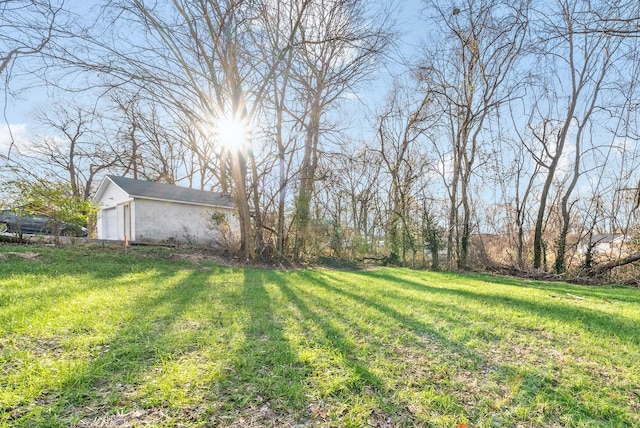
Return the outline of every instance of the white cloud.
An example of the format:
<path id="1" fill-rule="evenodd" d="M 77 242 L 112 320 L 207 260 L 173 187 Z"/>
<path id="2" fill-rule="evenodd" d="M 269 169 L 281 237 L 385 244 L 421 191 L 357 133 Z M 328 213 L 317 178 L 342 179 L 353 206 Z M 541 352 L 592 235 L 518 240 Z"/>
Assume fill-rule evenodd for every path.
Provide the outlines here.
<path id="1" fill-rule="evenodd" d="M 0 125 L 0 154 L 6 156 L 9 152 L 10 149 L 15 150 L 16 146 L 21 147 L 25 146 L 28 142 L 27 135 L 27 125 L 23 123 L 13 124 L 8 124 L 4 123 Z"/>

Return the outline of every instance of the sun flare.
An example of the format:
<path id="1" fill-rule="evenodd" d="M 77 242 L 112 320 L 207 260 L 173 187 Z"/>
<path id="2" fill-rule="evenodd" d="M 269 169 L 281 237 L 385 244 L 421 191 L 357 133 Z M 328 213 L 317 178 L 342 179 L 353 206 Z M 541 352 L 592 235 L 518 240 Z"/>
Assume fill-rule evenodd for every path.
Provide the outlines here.
<path id="1" fill-rule="evenodd" d="M 240 149 L 245 147 L 250 137 L 250 129 L 244 121 L 234 118 L 223 117 L 216 120 L 214 130 L 218 143 L 223 146 L 229 149 Z"/>

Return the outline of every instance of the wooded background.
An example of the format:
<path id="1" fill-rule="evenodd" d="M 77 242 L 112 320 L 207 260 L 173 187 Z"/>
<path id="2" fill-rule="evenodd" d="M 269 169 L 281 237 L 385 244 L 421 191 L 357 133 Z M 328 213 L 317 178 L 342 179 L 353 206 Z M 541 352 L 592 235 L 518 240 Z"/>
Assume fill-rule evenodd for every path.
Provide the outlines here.
<path id="1" fill-rule="evenodd" d="M 620 271 L 616 265 L 626 265 L 626 277 L 637 277 L 639 203 L 640 5 L 637 1 L 585 0 L 514 1 L 498 0 L 427 1 L 395 4 L 365 0 L 173 0 L 167 2 L 104 0 L 88 5 L 81 2 L 1 0 L 0 63 L 6 122 L 0 163 L 5 207 L 16 205 L 29 186 L 63 185 L 69 197 L 89 200 L 100 178 L 108 173 L 150 180 L 162 178 L 170 183 L 231 194 L 238 209 L 241 255 L 252 260 L 305 261 L 327 256 L 359 260 L 374 259 L 405 266 L 457 269 L 498 267 L 520 272 L 550 272 L 567 277 L 591 277 Z M 33 108 L 34 131 L 21 133 L 6 113 L 26 103 L 36 94 L 40 101 Z M 216 127 L 221 119 L 241 122 L 248 130 L 241 146 L 226 145 Z"/>

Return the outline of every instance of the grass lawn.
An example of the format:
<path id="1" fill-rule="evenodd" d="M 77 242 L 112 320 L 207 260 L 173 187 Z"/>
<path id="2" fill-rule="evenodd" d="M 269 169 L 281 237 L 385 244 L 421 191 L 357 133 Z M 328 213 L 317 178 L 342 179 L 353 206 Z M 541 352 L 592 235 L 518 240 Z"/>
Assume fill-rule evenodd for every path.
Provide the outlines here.
<path id="1" fill-rule="evenodd" d="M 0 426 L 23 427 L 232 426 L 431 427 L 640 427 L 640 290 L 608 287 L 592 288 L 479 275 L 464 275 L 383 268 L 367 271 L 296 270 L 292 271 L 222 267 L 206 261 L 181 260 L 166 249 L 115 248 L 83 246 L 64 248 L 0 246 Z"/>

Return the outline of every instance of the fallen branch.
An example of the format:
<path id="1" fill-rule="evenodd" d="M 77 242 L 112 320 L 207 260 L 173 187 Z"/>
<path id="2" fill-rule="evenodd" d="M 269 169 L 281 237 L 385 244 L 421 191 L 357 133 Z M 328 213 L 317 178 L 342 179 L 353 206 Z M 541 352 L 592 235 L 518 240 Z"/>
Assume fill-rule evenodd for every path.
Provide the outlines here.
<path id="1" fill-rule="evenodd" d="M 622 259 L 616 260 L 598 267 L 593 271 L 595 275 L 600 276 L 608 272 L 617 267 L 618 267 L 633 263 L 640 260 L 640 252 L 629 255 Z"/>
<path id="2" fill-rule="evenodd" d="M 567 295 L 566 296 L 562 296 L 556 295 L 551 294 L 550 297 L 554 298 L 565 299 L 579 300 L 583 301 L 588 299 L 585 298 L 580 296 L 572 295 L 574 294 L 567 293 Z"/>
<path id="3" fill-rule="evenodd" d="M 22 258 L 26 260 L 34 260 L 38 258 L 39 256 L 39 253 L 29 252 L 22 253 L 18 252 L 7 252 L 5 253 L 1 253 L 0 255 L 0 259 L 3 259 L 10 255 Z"/>
<path id="4" fill-rule="evenodd" d="M 635 253 L 625 258 L 605 264 L 589 271 L 581 271 L 575 276 L 569 276 L 536 270 L 531 270 L 521 269 L 514 266 L 503 265 L 491 262 L 486 262 L 484 266 L 484 272 L 490 272 L 501 275 L 507 275 L 523 279 L 553 282 L 559 281 L 573 284 L 586 285 L 600 285 L 604 283 L 604 274 L 617 267 L 640 261 L 640 253 Z M 632 279 L 622 282 L 616 282 L 622 285 L 634 286 L 636 287 L 640 286 L 640 279 Z"/>
<path id="5" fill-rule="evenodd" d="M 386 259 L 388 257 L 363 257 L 357 260 L 361 262 L 368 261 L 382 261 Z"/>

